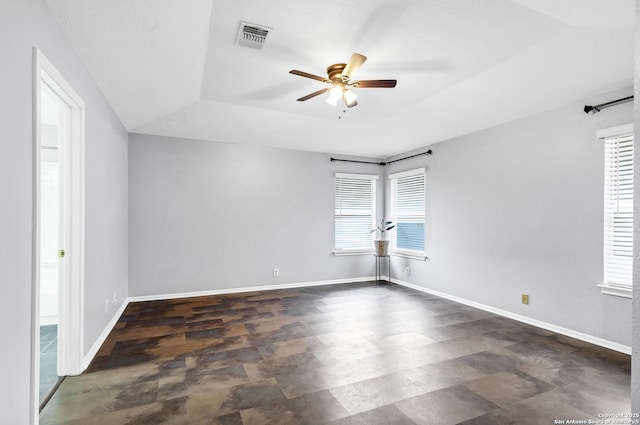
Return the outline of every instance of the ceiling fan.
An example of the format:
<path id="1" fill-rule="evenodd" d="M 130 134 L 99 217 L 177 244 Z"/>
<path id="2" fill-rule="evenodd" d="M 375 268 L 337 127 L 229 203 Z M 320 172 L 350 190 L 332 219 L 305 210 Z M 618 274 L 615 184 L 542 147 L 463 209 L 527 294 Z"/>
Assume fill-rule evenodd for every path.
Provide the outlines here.
<path id="1" fill-rule="evenodd" d="M 350 108 L 357 105 L 356 96 L 350 89 L 355 88 L 392 88 L 396 86 L 397 81 L 389 79 L 383 80 L 353 80 L 353 76 L 360 68 L 367 59 L 364 55 L 354 53 L 351 57 L 348 63 L 337 63 L 327 67 L 327 73 L 328 77 L 324 77 L 297 70 L 292 70 L 288 73 L 320 81 L 329 85 L 329 86 L 297 99 L 301 102 L 330 91 L 330 95 L 326 102 L 336 107 L 338 99 L 343 99 L 346 106 Z"/>

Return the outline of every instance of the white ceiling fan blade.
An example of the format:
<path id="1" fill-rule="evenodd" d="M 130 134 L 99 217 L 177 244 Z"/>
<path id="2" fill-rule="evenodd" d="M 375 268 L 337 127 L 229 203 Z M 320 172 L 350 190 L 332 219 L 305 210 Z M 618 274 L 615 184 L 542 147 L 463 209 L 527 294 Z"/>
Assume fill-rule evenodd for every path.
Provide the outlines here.
<path id="1" fill-rule="evenodd" d="M 358 53 L 353 53 L 349 61 L 342 72 L 342 77 L 348 79 L 352 78 L 355 73 L 356 73 L 366 60 L 366 56 L 362 55 Z"/>

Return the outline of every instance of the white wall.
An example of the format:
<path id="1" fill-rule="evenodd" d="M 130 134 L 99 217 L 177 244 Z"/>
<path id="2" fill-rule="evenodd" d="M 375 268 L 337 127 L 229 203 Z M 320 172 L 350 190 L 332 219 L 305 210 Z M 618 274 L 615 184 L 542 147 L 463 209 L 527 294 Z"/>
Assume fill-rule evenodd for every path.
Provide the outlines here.
<path id="1" fill-rule="evenodd" d="M 131 296 L 151 295 L 342 279 L 374 275 L 374 258 L 370 256 L 332 257 L 334 239 L 334 172 L 382 173 L 383 169 L 375 165 L 350 164 L 330 161 L 330 156 L 316 153 L 131 134 L 129 155 L 129 224 L 129 290 Z M 280 268 L 280 277 L 272 277 L 273 268 Z"/>
<path id="2" fill-rule="evenodd" d="M 630 88 L 431 146 L 434 154 L 392 164 L 387 168 L 328 162 L 329 155 L 130 134 L 129 165 L 130 186 L 129 281 L 131 296 L 154 295 L 372 276 L 373 265 L 370 257 L 333 257 L 333 171 L 387 173 L 427 166 L 427 262 L 393 257 L 394 277 L 407 282 L 627 346 L 631 345 L 631 300 L 603 295 L 595 285 L 603 280 L 602 249 L 603 143 L 596 138 L 596 130 L 631 122 L 632 104 L 626 104 L 588 115 L 581 111 L 585 103 L 594 104 L 629 95 Z M 520 304 L 520 293 L 530 294 L 530 305 Z M 279 279 L 270 276 L 275 266 L 282 270 Z M 406 265 L 411 267 L 410 277 L 403 274 Z"/>
<path id="3" fill-rule="evenodd" d="M 32 299 L 32 162 L 32 48 L 38 46 L 86 102 L 86 231 L 85 352 L 90 348 L 115 312 L 104 313 L 104 299 L 115 291 L 125 295 L 127 287 L 127 133 L 67 41 L 44 3 L 39 0 L 3 0 L 0 4 L 0 52 L 2 59 L 0 117 L 2 124 L 2 154 L 0 158 L 0 242 L 0 335 L 4 341 L 0 356 L 5 384 L 0 389 L 0 409 L 3 423 L 27 424 L 29 420 Z"/>
<path id="4" fill-rule="evenodd" d="M 426 262 L 392 257 L 392 277 L 420 286 L 621 344 L 631 346 L 631 299 L 602 295 L 595 285 L 603 281 L 602 247 L 603 243 L 603 143 L 596 138 L 596 130 L 632 122 L 632 103 L 626 104 L 588 115 L 581 110 L 585 104 L 595 104 L 630 95 L 631 88 L 481 131 L 431 146 L 434 155 L 394 163 L 388 167 L 387 173 L 427 166 Z M 521 304 L 521 293 L 530 294 L 530 305 Z M 412 268 L 410 277 L 403 274 L 405 266 Z"/>

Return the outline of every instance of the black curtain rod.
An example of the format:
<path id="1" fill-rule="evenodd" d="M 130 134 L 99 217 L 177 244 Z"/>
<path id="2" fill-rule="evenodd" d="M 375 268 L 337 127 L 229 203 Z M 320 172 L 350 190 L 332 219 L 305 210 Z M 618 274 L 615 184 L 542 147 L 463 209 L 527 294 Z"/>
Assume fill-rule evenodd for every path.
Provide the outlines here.
<path id="1" fill-rule="evenodd" d="M 385 166 L 392 163 L 412 158 L 423 155 L 431 155 L 433 151 L 429 149 L 428 151 L 416 154 L 406 157 L 387 162 L 378 162 L 364 161 L 356 160 L 340 159 L 331 157 L 329 161 L 333 162 L 337 161 L 342 162 L 360 163 L 369 164 L 374 164 L 380 166 Z"/>
<path id="2" fill-rule="evenodd" d="M 373 164 L 381 166 L 383 166 L 387 164 L 384 162 L 376 162 L 366 161 L 354 160 L 340 159 L 331 157 L 330 160 L 332 162 L 338 161 L 339 162 L 361 163 L 366 164 Z"/>
<path id="3" fill-rule="evenodd" d="M 387 162 L 386 164 L 389 164 L 408 159 L 423 155 L 430 155 L 432 154 L 432 150 L 428 150 L 428 151 L 416 154 L 406 157 L 402 158 Z"/>
<path id="4" fill-rule="evenodd" d="M 584 105 L 584 112 L 586 113 L 593 112 L 594 114 L 601 111 L 601 110 L 621 103 L 625 103 L 630 101 L 634 99 L 634 96 L 629 96 L 627 97 L 608 102 L 597 105 Z"/>

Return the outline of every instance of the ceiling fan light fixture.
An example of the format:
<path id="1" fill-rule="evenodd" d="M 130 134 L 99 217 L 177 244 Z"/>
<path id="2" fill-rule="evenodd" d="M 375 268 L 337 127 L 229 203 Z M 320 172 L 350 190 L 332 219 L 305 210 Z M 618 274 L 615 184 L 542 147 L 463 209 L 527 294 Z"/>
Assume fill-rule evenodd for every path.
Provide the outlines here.
<path id="1" fill-rule="evenodd" d="M 336 107 L 337 105 L 338 98 L 335 98 L 331 96 L 324 101 L 330 105 Z"/>
<path id="2" fill-rule="evenodd" d="M 335 107 L 336 106 L 339 99 L 342 98 L 343 94 L 343 87 L 337 84 L 333 86 L 333 87 L 329 92 L 329 96 L 326 100 L 327 103 Z"/>
<path id="3" fill-rule="evenodd" d="M 356 99 L 357 95 L 351 91 L 345 89 L 343 95 L 343 100 L 347 107 L 352 107 L 357 105 Z"/>

